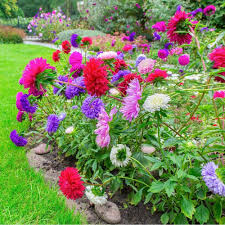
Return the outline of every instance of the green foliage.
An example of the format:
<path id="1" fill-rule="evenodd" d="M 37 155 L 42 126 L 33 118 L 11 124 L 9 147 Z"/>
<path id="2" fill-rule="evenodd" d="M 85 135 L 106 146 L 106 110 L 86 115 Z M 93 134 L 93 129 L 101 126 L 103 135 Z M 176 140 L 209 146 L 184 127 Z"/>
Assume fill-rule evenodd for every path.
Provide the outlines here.
<path id="1" fill-rule="evenodd" d="M 18 8 L 17 4 L 17 0 L 1 0 L 0 3 L 0 18 L 13 18 L 19 16 L 23 16 L 23 12 Z"/>

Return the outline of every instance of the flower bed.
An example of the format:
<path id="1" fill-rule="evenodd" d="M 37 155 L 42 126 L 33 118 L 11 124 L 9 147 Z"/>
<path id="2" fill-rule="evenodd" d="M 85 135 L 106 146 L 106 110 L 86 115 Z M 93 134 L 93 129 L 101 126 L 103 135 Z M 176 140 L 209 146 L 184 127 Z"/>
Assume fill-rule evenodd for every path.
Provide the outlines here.
<path id="1" fill-rule="evenodd" d="M 26 117 L 42 125 L 36 130 L 41 133 L 48 139 L 48 143 L 56 143 L 64 156 L 73 156 L 76 160 L 76 168 L 67 168 L 61 173 L 59 185 L 61 190 L 67 198 L 76 199 L 85 193 L 91 202 L 95 204 L 104 204 L 108 197 L 105 193 L 106 187 L 111 191 L 107 192 L 111 195 L 128 187 L 131 188 L 128 198 L 131 204 L 136 205 L 143 200 L 145 204 L 151 202 L 152 206 L 151 213 L 161 212 L 161 223 L 224 223 L 224 198 L 225 194 L 224 167 L 224 151 L 225 147 L 224 116 L 225 93 L 224 88 L 225 78 L 225 49 L 222 34 L 214 40 L 205 39 L 202 35 L 199 28 L 205 26 L 184 11 L 178 10 L 168 22 L 162 21 L 154 25 L 153 29 L 157 32 L 156 39 L 161 42 L 154 44 L 138 56 L 135 63 L 128 63 L 127 59 L 134 50 L 132 36 L 118 53 L 114 51 L 102 52 L 86 57 L 86 52 L 93 45 L 93 40 L 89 37 L 82 38 L 74 33 L 71 38 L 71 43 L 67 40 L 62 43 L 62 51 L 58 50 L 53 53 L 53 59 L 56 63 L 55 67 L 51 66 L 42 58 L 36 58 L 28 63 L 19 82 L 30 94 L 18 93 L 17 98 L 18 118 L 20 122 Z M 26 146 L 26 139 L 14 131 L 10 134 L 12 141 L 18 146 Z M 75 47 L 82 47 L 85 53 L 83 56 L 77 51 L 71 53 L 71 45 Z M 150 57 L 157 46 L 158 58 Z M 175 62 L 174 67 L 169 69 L 167 62 Z"/>

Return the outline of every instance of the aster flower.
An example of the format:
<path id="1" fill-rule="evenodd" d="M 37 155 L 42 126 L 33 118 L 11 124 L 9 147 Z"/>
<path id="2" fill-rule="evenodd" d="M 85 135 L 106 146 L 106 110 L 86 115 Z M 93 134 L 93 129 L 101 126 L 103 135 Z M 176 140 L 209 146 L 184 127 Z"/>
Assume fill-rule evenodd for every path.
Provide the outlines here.
<path id="1" fill-rule="evenodd" d="M 179 64 L 183 66 L 188 65 L 190 62 L 190 55 L 188 54 L 183 54 L 185 55 L 181 55 L 178 59 Z"/>
<path id="2" fill-rule="evenodd" d="M 165 32 L 167 28 L 166 29 L 166 25 L 165 21 L 162 21 L 158 22 L 156 24 L 152 25 L 152 29 L 153 29 L 158 32 Z"/>
<path id="3" fill-rule="evenodd" d="M 146 79 L 146 82 L 153 83 L 154 83 L 159 80 L 167 78 L 168 76 L 167 72 L 159 69 L 157 69 L 152 73 L 150 73 Z"/>
<path id="4" fill-rule="evenodd" d="M 113 59 L 117 57 L 117 53 L 113 51 L 107 51 L 109 52 L 104 52 L 99 54 L 97 57 L 98 58 L 104 60 Z"/>
<path id="5" fill-rule="evenodd" d="M 128 164 L 130 160 L 130 156 L 132 155 L 130 150 L 127 146 L 122 144 L 119 144 L 115 146 L 111 149 L 110 155 L 110 159 L 113 165 L 115 165 L 117 167 L 124 167 L 128 165 L 126 164 Z"/>
<path id="6" fill-rule="evenodd" d="M 132 73 L 128 70 L 122 70 L 120 71 L 113 76 L 111 82 L 111 83 L 115 83 L 117 81 L 121 78 L 125 76 L 126 75 Z"/>
<path id="7" fill-rule="evenodd" d="M 158 57 L 162 59 L 168 58 L 166 57 L 170 54 L 169 53 L 167 49 L 160 49 L 158 52 Z"/>
<path id="8" fill-rule="evenodd" d="M 99 118 L 98 117 L 101 110 L 101 107 L 104 107 L 104 105 L 101 99 L 93 97 L 94 96 L 88 96 L 83 102 L 81 109 L 82 113 L 88 118 L 93 119 Z"/>
<path id="9" fill-rule="evenodd" d="M 161 38 L 161 36 L 156 32 L 154 32 L 153 35 L 155 41 L 162 39 Z"/>
<path id="10" fill-rule="evenodd" d="M 29 88 L 29 93 L 35 96 L 42 95 L 44 92 L 43 88 L 39 91 L 36 86 L 38 74 L 40 77 L 40 74 L 47 70 L 55 70 L 55 67 L 50 66 L 50 64 L 47 64 L 47 60 L 42 58 L 36 58 L 32 60 L 26 66 L 21 79 L 23 85 L 25 89 L 28 88 Z M 54 76 L 52 76 L 52 79 L 54 79 Z M 40 87 L 42 87 L 41 84 Z"/>
<path id="11" fill-rule="evenodd" d="M 81 93 L 85 93 L 85 89 L 84 88 L 85 88 L 84 79 L 83 77 L 79 77 L 75 78 L 72 82 L 72 84 L 74 84 L 78 86 L 83 87 L 83 88 L 84 89 L 75 86 L 69 85 L 67 87 L 65 91 L 65 95 L 67 99 L 71 99 L 75 97 L 75 96 L 79 96 Z"/>
<path id="12" fill-rule="evenodd" d="M 204 27 L 200 29 L 200 31 L 201 33 L 209 31 L 209 28 L 208 27 Z"/>
<path id="13" fill-rule="evenodd" d="M 202 8 L 199 8 L 195 10 L 190 13 L 194 18 L 198 13 L 203 13 L 203 12 Z"/>
<path id="14" fill-rule="evenodd" d="M 133 49 L 132 45 L 128 44 L 127 44 L 121 49 L 125 52 L 128 52 L 132 50 Z"/>
<path id="15" fill-rule="evenodd" d="M 223 90 L 219 91 L 215 91 L 213 97 L 214 99 L 219 98 L 225 98 L 225 91 Z"/>
<path id="16" fill-rule="evenodd" d="M 73 78 L 76 78 L 81 75 L 82 71 L 83 71 L 84 65 L 82 64 L 75 64 L 75 66 L 74 64 L 70 70 L 70 72 Z"/>
<path id="17" fill-rule="evenodd" d="M 218 194 L 222 196 L 225 196 L 225 185 L 219 178 L 216 173 L 217 168 L 218 170 L 218 164 L 217 166 L 214 162 L 210 162 L 206 164 L 205 164 L 203 168 L 202 167 L 202 172 L 201 172 L 203 179 L 205 182 L 210 191 L 211 191 L 215 194 Z"/>
<path id="18" fill-rule="evenodd" d="M 60 55 L 61 51 L 59 50 L 55 50 L 57 51 L 53 52 L 52 58 L 54 62 L 58 62 L 60 59 Z"/>
<path id="19" fill-rule="evenodd" d="M 72 34 L 71 37 L 71 43 L 74 48 L 80 47 L 79 46 L 79 44 L 81 40 L 78 34 Z"/>
<path id="20" fill-rule="evenodd" d="M 214 5 L 208 5 L 208 6 L 204 8 L 203 12 L 206 16 L 210 16 L 214 14 L 215 14 L 216 8 Z"/>
<path id="21" fill-rule="evenodd" d="M 66 40 L 62 42 L 62 51 L 67 54 L 69 54 L 71 50 L 71 45 L 69 41 L 67 40 Z"/>
<path id="22" fill-rule="evenodd" d="M 68 167 L 66 169 L 62 171 L 60 176 L 59 177 L 59 183 L 60 189 L 65 196 L 69 199 L 75 200 L 82 197 L 84 193 L 85 188 L 82 181 L 77 169 L 76 168 Z"/>
<path id="23" fill-rule="evenodd" d="M 115 73 L 117 73 L 121 70 L 124 70 L 128 68 L 128 66 L 124 60 L 122 59 L 117 59 L 115 60 L 117 61 L 113 62 L 115 71 Z"/>
<path id="24" fill-rule="evenodd" d="M 116 40 L 114 38 L 111 43 L 111 46 L 114 47 L 116 43 Z"/>
<path id="25" fill-rule="evenodd" d="M 62 75 L 58 76 L 58 79 L 59 81 L 68 82 L 68 77 L 66 76 L 60 76 Z M 63 95 L 61 94 L 63 93 L 58 93 L 58 92 L 60 89 L 54 86 L 53 89 L 53 94 Z M 62 83 L 58 83 L 57 81 L 57 85 L 63 86 L 62 85 L 64 84 Z"/>
<path id="26" fill-rule="evenodd" d="M 92 39 L 89 37 L 83 37 L 81 41 L 83 44 L 83 45 L 87 45 L 88 46 L 92 45 Z"/>
<path id="27" fill-rule="evenodd" d="M 24 112 L 25 111 L 29 113 L 35 113 L 37 109 L 37 105 L 33 105 L 32 107 L 28 99 L 29 95 L 30 94 L 25 94 L 21 96 L 20 101 Z"/>
<path id="28" fill-rule="evenodd" d="M 143 60 L 147 58 L 144 54 L 140 54 L 136 59 L 135 66 L 138 67 L 139 63 Z"/>
<path id="29" fill-rule="evenodd" d="M 78 64 L 79 65 L 83 64 L 82 63 L 82 54 L 79 52 L 75 51 L 70 55 L 69 60 L 70 65 L 72 65 L 73 66 Z"/>
<path id="30" fill-rule="evenodd" d="M 117 57 L 115 58 L 122 60 L 124 59 L 124 53 L 119 51 L 117 53 Z"/>
<path id="31" fill-rule="evenodd" d="M 182 9 L 182 5 L 178 5 L 177 8 L 176 12 L 177 11 L 181 11 Z"/>
<path id="32" fill-rule="evenodd" d="M 144 74 L 148 73 L 152 71 L 156 62 L 156 60 L 150 59 L 147 58 L 147 59 L 142 60 L 138 65 L 138 71 L 140 74 Z"/>
<path id="33" fill-rule="evenodd" d="M 52 114 L 48 116 L 46 130 L 48 133 L 55 133 L 58 129 L 60 121 L 57 115 L 53 114 Z"/>
<path id="34" fill-rule="evenodd" d="M 16 118 L 18 122 L 22 122 L 24 119 L 24 112 L 22 111 L 18 111 L 17 116 Z"/>
<path id="35" fill-rule="evenodd" d="M 69 126 L 71 127 L 68 127 L 65 131 L 66 134 L 70 134 L 74 131 L 74 127 L 73 126 Z"/>
<path id="36" fill-rule="evenodd" d="M 127 120 L 130 122 L 138 116 L 140 109 L 138 102 L 141 98 L 142 92 L 138 79 L 133 79 L 129 84 L 129 86 L 127 90 L 127 98 L 126 96 L 123 100 L 123 106 L 120 111 L 126 119 Z"/>
<path id="37" fill-rule="evenodd" d="M 136 32 L 131 32 L 129 36 L 129 41 L 133 42 L 134 40 L 134 38 L 136 34 Z"/>
<path id="38" fill-rule="evenodd" d="M 23 92 L 18 92 L 16 96 L 16 106 L 19 111 L 24 111 L 24 110 L 20 101 L 21 97 L 23 96 Z"/>
<path id="39" fill-rule="evenodd" d="M 190 20 L 190 18 L 187 13 L 186 13 L 183 11 L 177 11 L 174 16 L 170 19 L 167 27 L 168 31 L 167 30 L 167 35 L 171 42 L 174 42 L 180 44 L 178 45 L 186 44 L 184 43 L 190 44 L 192 40 L 192 36 L 188 33 L 190 29 L 188 24 L 186 24 L 186 20 Z M 177 31 L 181 31 L 186 33 L 177 33 Z"/>
<path id="40" fill-rule="evenodd" d="M 109 88 L 108 85 L 109 81 L 107 79 L 107 73 L 106 66 L 103 66 L 103 61 L 96 59 L 93 58 L 88 62 L 84 68 L 83 73 L 85 85 L 89 94 L 91 95 L 95 95 L 98 97 L 104 95 Z"/>
<path id="41" fill-rule="evenodd" d="M 67 114 L 65 113 L 61 113 L 58 118 L 60 120 L 58 121 L 63 121 L 65 118 Z"/>
<path id="42" fill-rule="evenodd" d="M 95 134 L 97 134 L 96 141 L 96 142 L 101 148 L 108 147 L 110 143 L 109 126 L 108 122 L 112 121 L 113 117 L 113 115 L 117 113 L 117 109 L 115 107 L 111 110 L 110 115 L 108 115 L 104 108 L 105 107 L 101 107 L 101 110 L 98 117 L 98 122 L 96 126 Z"/>
<path id="43" fill-rule="evenodd" d="M 175 48 L 172 48 L 169 53 L 171 55 L 179 55 L 183 53 L 183 49 L 181 48 L 177 48 L 179 47 Z"/>
<path id="44" fill-rule="evenodd" d="M 162 94 L 155 94 L 151 96 L 148 96 L 143 105 L 143 108 L 147 111 L 153 113 L 156 111 L 160 111 L 162 109 L 166 109 L 168 108 L 168 104 L 170 100 L 170 97 L 168 95 Z"/>
<path id="45" fill-rule="evenodd" d="M 169 50 L 170 49 L 172 48 L 174 44 L 170 42 L 169 42 L 165 44 L 165 49 Z"/>
<path id="46" fill-rule="evenodd" d="M 106 203 L 107 201 L 107 197 L 106 193 L 102 190 L 102 187 L 91 186 L 87 186 L 85 192 L 86 195 L 90 202 L 96 205 L 102 205 Z"/>
<path id="47" fill-rule="evenodd" d="M 78 107 L 79 106 L 76 105 L 72 106 L 72 109 L 77 109 Z"/>
<path id="48" fill-rule="evenodd" d="M 22 136 L 19 136 L 16 130 L 13 130 L 10 134 L 10 138 L 11 140 L 16 146 L 21 147 L 26 145 L 27 144 L 27 140 Z"/>

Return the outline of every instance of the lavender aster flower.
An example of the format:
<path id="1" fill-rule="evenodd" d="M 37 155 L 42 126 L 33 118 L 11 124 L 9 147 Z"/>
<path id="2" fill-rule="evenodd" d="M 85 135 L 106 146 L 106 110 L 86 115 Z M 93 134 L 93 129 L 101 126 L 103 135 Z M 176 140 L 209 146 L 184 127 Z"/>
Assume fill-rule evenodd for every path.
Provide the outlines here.
<path id="1" fill-rule="evenodd" d="M 72 106 L 72 109 L 77 109 L 78 107 L 79 106 L 76 105 Z"/>
<path id="2" fill-rule="evenodd" d="M 132 41 L 130 42 L 134 41 L 134 38 L 136 34 L 136 32 L 131 32 L 133 33 L 130 33 L 129 37 L 129 41 Z"/>
<path id="3" fill-rule="evenodd" d="M 124 76 L 131 73 L 129 70 L 123 70 L 125 71 L 121 70 L 119 72 L 112 77 L 111 83 L 114 83 Z"/>
<path id="4" fill-rule="evenodd" d="M 77 48 L 79 46 L 78 39 L 79 35 L 77 34 L 72 34 L 71 39 L 71 43 L 73 47 Z"/>
<path id="5" fill-rule="evenodd" d="M 138 67 L 139 63 L 143 60 L 147 58 L 144 54 L 142 54 L 138 56 L 136 60 L 136 67 Z"/>
<path id="6" fill-rule="evenodd" d="M 127 98 L 126 96 L 123 100 L 123 106 L 120 111 L 122 112 L 124 117 L 131 122 L 132 120 L 138 116 L 140 109 L 138 102 L 141 98 L 142 92 L 138 79 L 135 79 L 131 81 L 127 90 Z"/>
<path id="7" fill-rule="evenodd" d="M 66 115 L 66 113 L 61 113 L 58 118 L 60 120 L 58 121 L 63 121 L 65 119 Z"/>
<path id="8" fill-rule="evenodd" d="M 182 9 L 182 5 L 178 5 L 177 7 L 177 11 L 181 11 Z"/>
<path id="9" fill-rule="evenodd" d="M 58 79 L 59 81 L 68 82 L 68 77 L 66 76 L 58 76 Z M 62 93 L 58 93 L 58 92 L 60 89 L 56 87 L 53 87 L 53 94 L 57 95 L 55 94 L 62 95 Z M 56 83 L 61 86 L 64 84 L 62 83 Z"/>
<path id="10" fill-rule="evenodd" d="M 169 49 L 168 50 L 172 48 L 174 44 L 170 42 L 169 42 L 165 44 L 165 49 Z"/>
<path id="11" fill-rule="evenodd" d="M 55 133 L 58 129 L 60 121 L 57 115 L 53 114 L 52 114 L 48 116 L 46 130 L 48 133 Z"/>
<path id="12" fill-rule="evenodd" d="M 104 107 L 104 105 L 101 99 L 93 97 L 94 96 L 88 96 L 83 102 L 81 109 L 82 113 L 87 117 L 91 119 L 99 118 L 98 117 L 101 110 L 101 107 Z"/>
<path id="13" fill-rule="evenodd" d="M 199 8 L 191 12 L 191 14 L 194 18 L 198 13 L 203 13 L 203 9 L 201 8 Z"/>
<path id="14" fill-rule="evenodd" d="M 154 39 L 156 41 L 161 39 L 161 36 L 156 32 L 153 33 Z"/>
<path id="15" fill-rule="evenodd" d="M 27 144 L 27 140 L 23 137 L 18 135 L 18 134 L 16 130 L 13 130 L 10 134 L 10 138 L 11 140 L 16 146 L 21 147 L 26 145 Z"/>
<path id="16" fill-rule="evenodd" d="M 51 41 L 53 42 L 51 43 L 54 43 L 58 40 L 60 39 L 57 37 Z"/>
<path id="17" fill-rule="evenodd" d="M 208 27 L 204 27 L 200 29 L 200 31 L 201 33 L 209 31 Z"/>
<path id="18" fill-rule="evenodd" d="M 68 85 L 65 91 L 65 95 L 67 99 L 71 99 L 75 97 L 75 96 L 79 96 L 81 92 L 82 93 L 85 93 L 85 89 L 82 89 L 78 87 L 70 85 Z M 73 84 L 77 85 L 81 87 L 85 88 L 85 85 L 83 77 L 78 77 L 74 79 L 72 83 Z"/>
<path id="19" fill-rule="evenodd" d="M 32 107 L 28 99 L 29 95 L 30 94 L 25 94 L 21 96 L 20 100 L 23 110 L 29 113 L 35 113 L 37 109 L 37 105 L 33 105 Z"/>
<path id="20" fill-rule="evenodd" d="M 214 162 L 208 162 L 202 169 L 202 173 L 203 179 L 208 187 L 210 191 L 211 191 L 215 194 L 218 194 L 222 196 L 225 196 L 225 185 L 218 177 L 216 173 L 216 169 L 218 168 L 218 164 L 217 166 Z"/>

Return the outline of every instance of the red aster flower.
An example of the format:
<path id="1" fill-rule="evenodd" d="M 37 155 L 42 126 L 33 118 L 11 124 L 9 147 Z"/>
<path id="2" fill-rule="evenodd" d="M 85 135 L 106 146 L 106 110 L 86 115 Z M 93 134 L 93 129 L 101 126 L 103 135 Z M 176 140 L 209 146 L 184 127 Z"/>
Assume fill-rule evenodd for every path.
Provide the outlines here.
<path id="1" fill-rule="evenodd" d="M 130 82 L 134 79 L 136 78 L 140 81 L 138 82 L 143 82 L 143 80 L 141 76 L 139 74 L 138 76 L 136 72 L 135 74 L 129 73 L 131 74 L 128 74 L 124 76 L 124 80 L 120 83 L 118 85 L 118 89 L 125 95 L 126 95 L 126 91 L 128 87 Z"/>
<path id="2" fill-rule="evenodd" d="M 128 68 L 128 66 L 124 60 L 117 59 L 113 64 L 115 65 L 115 73 L 117 73 L 121 70 L 124 70 Z"/>
<path id="3" fill-rule="evenodd" d="M 83 185 L 84 182 L 82 181 L 77 169 L 76 168 L 68 167 L 66 169 L 62 171 L 60 176 L 59 179 L 59 183 L 60 189 L 65 196 L 69 199 L 75 200 L 82 197 L 84 193 L 85 188 Z"/>
<path id="4" fill-rule="evenodd" d="M 126 52 L 131 51 L 133 49 L 132 45 L 128 44 L 126 44 L 123 48 L 122 50 Z"/>
<path id="5" fill-rule="evenodd" d="M 71 45 L 69 41 L 68 40 L 64 40 L 66 41 L 62 42 L 62 49 L 64 53 L 68 54 L 71 50 Z"/>
<path id="6" fill-rule="evenodd" d="M 189 33 L 189 29 L 190 31 L 189 25 L 184 22 L 188 19 L 189 21 L 190 19 L 190 18 L 187 13 L 186 13 L 183 11 L 177 11 L 174 16 L 170 19 L 167 27 L 168 31 L 167 30 L 167 35 L 171 42 L 174 42 L 180 44 L 178 45 L 186 44 L 184 43 L 190 44 L 192 40 L 192 36 Z M 181 31 L 186 32 L 184 33 L 178 33 L 176 32 Z"/>
<path id="7" fill-rule="evenodd" d="M 92 45 L 92 39 L 89 37 L 86 37 L 82 38 L 81 42 L 84 44 L 81 46 L 85 45 L 89 46 Z"/>
<path id="8" fill-rule="evenodd" d="M 104 95 L 109 88 L 108 85 L 109 81 L 107 79 L 107 67 L 102 65 L 105 63 L 101 60 L 93 58 L 91 58 L 89 62 L 88 61 L 86 65 L 84 68 L 83 73 L 85 85 L 89 94 L 93 96 L 93 95 L 97 95 L 95 96 L 99 97 L 103 95 Z"/>
<path id="9" fill-rule="evenodd" d="M 58 62 L 60 59 L 60 55 L 58 55 L 62 52 L 59 50 L 55 50 L 57 51 L 53 52 L 52 58 L 54 62 Z"/>
<path id="10" fill-rule="evenodd" d="M 222 46 L 224 47 L 214 49 L 209 55 L 209 59 L 214 62 L 213 68 L 217 69 L 221 67 L 225 67 L 225 46 Z M 224 79 L 220 77 L 215 77 L 215 80 L 221 82 L 221 83 L 225 83 L 225 79 Z M 223 73 L 219 73 L 225 77 L 225 72 L 221 72 Z"/>
<path id="11" fill-rule="evenodd" d="M 154 83 L 159 80 L 162 80 L 168 77 L 168 76 L 167 72 L 159 69 L 157 69 L 153 72 L 155 73 L 150 73 L 146 79 L 146 82 L 153 83 Z"/>

